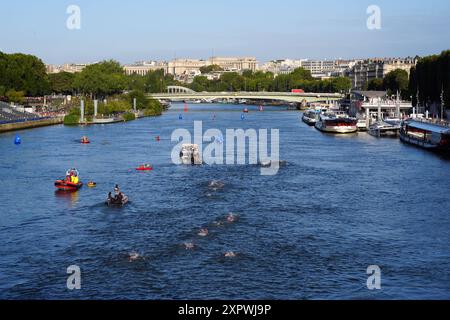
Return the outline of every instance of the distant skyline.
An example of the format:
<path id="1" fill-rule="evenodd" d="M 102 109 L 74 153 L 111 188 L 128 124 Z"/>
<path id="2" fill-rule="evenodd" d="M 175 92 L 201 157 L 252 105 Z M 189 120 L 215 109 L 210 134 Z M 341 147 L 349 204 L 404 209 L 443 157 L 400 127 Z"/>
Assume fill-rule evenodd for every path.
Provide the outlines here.
<path id="1" fill-rule="evenodd" d="M 176 57 L 205 59 L 211 56 L 255 56 L 260 62 L 287 58 L 334 59 L 338 58 L 397 57 L 436 54 L 450 47 L 450 1 L 438 0 L 426 2 L 419 0 L 399 0 L 395 1 L 379 0 L 344 0 L 340 1 L 324 0 L 313 1 L 283 0 L 272 1 L 264 0 L 216 0 L 212 1 L 190 0 L 155 1 L 133 0 L 126 1 L 112 0 L 49 0 L 33 1 L 18 0 L 2 3 L 2 18 L 0 22 L 0 51 L 8 53 L 19 52 L 36 55 L 49 64 L 78 63 L 89 63 L 113 58 L 124 64 L 145 60 L 170 60 Z M 78 5 L 81 10 L 81 30 L 69 30 L 65 24 L 70 15 L 65 12 L 70 5 Z M 368 30 L 366 23 L 369 16 L 366 11 L 370 5 L 378 5 L 381 10 L 381 30 Z"/>

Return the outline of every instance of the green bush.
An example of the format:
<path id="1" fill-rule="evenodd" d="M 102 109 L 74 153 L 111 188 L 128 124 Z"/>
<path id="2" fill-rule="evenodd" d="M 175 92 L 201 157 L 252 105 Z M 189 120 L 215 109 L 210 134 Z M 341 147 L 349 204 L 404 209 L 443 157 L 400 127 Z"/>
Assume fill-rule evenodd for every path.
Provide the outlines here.
<path id="1" fill-rule="evenodd" d="M 128 113 L 124 113 L 123 116 L 124 121 L 126 121 L 126 122 L 135 120 L 136 118 L 135 114 L 130 112 L 126 112 Z"/>
<path id="2" fill-rule="evenodd" d="M 66 115 L 64 119 L 64 125 L 78 125 L 80 120 L 80 116 L 75 114 L 68 114 L 70 115 Z"/>

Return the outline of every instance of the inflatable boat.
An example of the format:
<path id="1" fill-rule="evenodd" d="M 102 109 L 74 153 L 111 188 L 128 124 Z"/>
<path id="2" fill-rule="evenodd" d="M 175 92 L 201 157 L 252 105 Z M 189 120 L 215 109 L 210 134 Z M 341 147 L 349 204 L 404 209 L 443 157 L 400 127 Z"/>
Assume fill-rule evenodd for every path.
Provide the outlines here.
<path id="1" fill-rule="evenodd" d="M 151 165 L 148 164 L 142 165 L 135 169 L 138 171 L 152 171 L 153 169 L 153 167 Z"/>
<path id="2" fill-rule="evenodd" d="M 58 190 L 63 191 L 76 191 L 80 189 L 83 185 L 82 181 L 77 184 L 72 183 L 67 181 L 62 180 L 58 180 L 55 182 L 55 186 Z"/>
<path id="3" fill-rule="evenodd" d="M 129 202 L 129 198 L 125 195 L 123 195 L 122 199 L 108 198 L 106 201 L 106 205 L 110 207 L 120 207 L 125 205 Z"/>

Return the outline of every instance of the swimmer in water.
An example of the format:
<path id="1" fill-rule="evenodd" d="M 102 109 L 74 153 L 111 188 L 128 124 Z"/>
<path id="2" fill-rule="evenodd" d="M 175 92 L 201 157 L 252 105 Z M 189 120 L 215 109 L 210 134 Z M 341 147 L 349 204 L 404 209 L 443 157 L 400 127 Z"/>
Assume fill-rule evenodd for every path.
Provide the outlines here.
<path id="1" fill-rule="evenodd" d="M 235 258 L 236 256 L 236 254 L 232 251 L 228 251 L 230 252 L 226 252 L 224 256 L 227 258 Z"/>
<path id="2" fill-rule="evenodd" d="M 191 242 L 188 242 L 184 243 L 184 246 L 186 250 L 191 250 L 195 248 L 195 244 Z"/>
<path id="3" fill-rule="evenodd" d="M 141 258 L 140 254 L 136 252 L 131 252 L 130 254 L 129 252 L 129 256 L 128 259 L 130 263 L 136 261 Z"/>
<path id="4" fill-rule="evenodd" d="M 232 213 L 230 213 L 227 218 L 227 222 L 229 223 L 233 223 L 236 222 L 237 218 L 236 215 L 235 215 Z"/>
<path id="5" fill-rule="evenodd" d="M 216 191 L 224 187 L 226 185 L 223 182 L 215 180 L 214 180 L 209 183 L 208 187 L 214 191 Z"/>
<path id="6" fill-rule="evenodd" d="M 199 236 L 204 237 L 208 236 L 209 234 L 209 230 L 205 228 L 203 228 L 203 230 L 202 228 L 198 234 Z"/>

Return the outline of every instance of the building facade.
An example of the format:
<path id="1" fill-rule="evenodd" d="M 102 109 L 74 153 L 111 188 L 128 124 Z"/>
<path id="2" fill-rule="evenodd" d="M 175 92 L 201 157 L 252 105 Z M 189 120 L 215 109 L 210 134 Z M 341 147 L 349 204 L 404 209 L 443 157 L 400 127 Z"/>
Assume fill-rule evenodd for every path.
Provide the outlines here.
<path id="1" fill-rule="evenodd" d="M 46 70 L 48 74 L 61 73 L 59 72 L 77 73 L 83 71 L 83 69 L 89 65 L 90 64 L 84 64 L 66 63 L 68 64 L 60 65 L 46 65 Z"/>
<path id="2" fill-rule="evenodd" d="M 153 71 L 160 70 L 164 70 L 164 73 L 167 74 L 168 63 L 164 62 L 151 61 L 149 62 L 138 62 L 134 64 L 124 66 L 124 71 L 126 75 L 130 75 L 134 74 L 142 76 L 144 76 L 150 72 Z"/>
<path id="3" fill-rule="evenodd" d="M 212 57 L 207 60 L 207 65 L 217 65 L 221 67 L 225 71 L 237 72 L 241 72 L 247 70 L 256 71 L 258 64 L 256 57 Z"/>
<path id="4" fill-rule="evenodd" d="M 350 69 L 347 75 L 352 81 L 353 88 L 358 89 L 364 89 L 371 80 L 378 79 L 383 79 L 388 73 L 397 69 L 405 70 L 409 74 L 412 67 L 416 65 L 419 57 L 413 58 L 409 57 L 407 58 L 395 58 L 367 59 L 359 62 Z"/>

